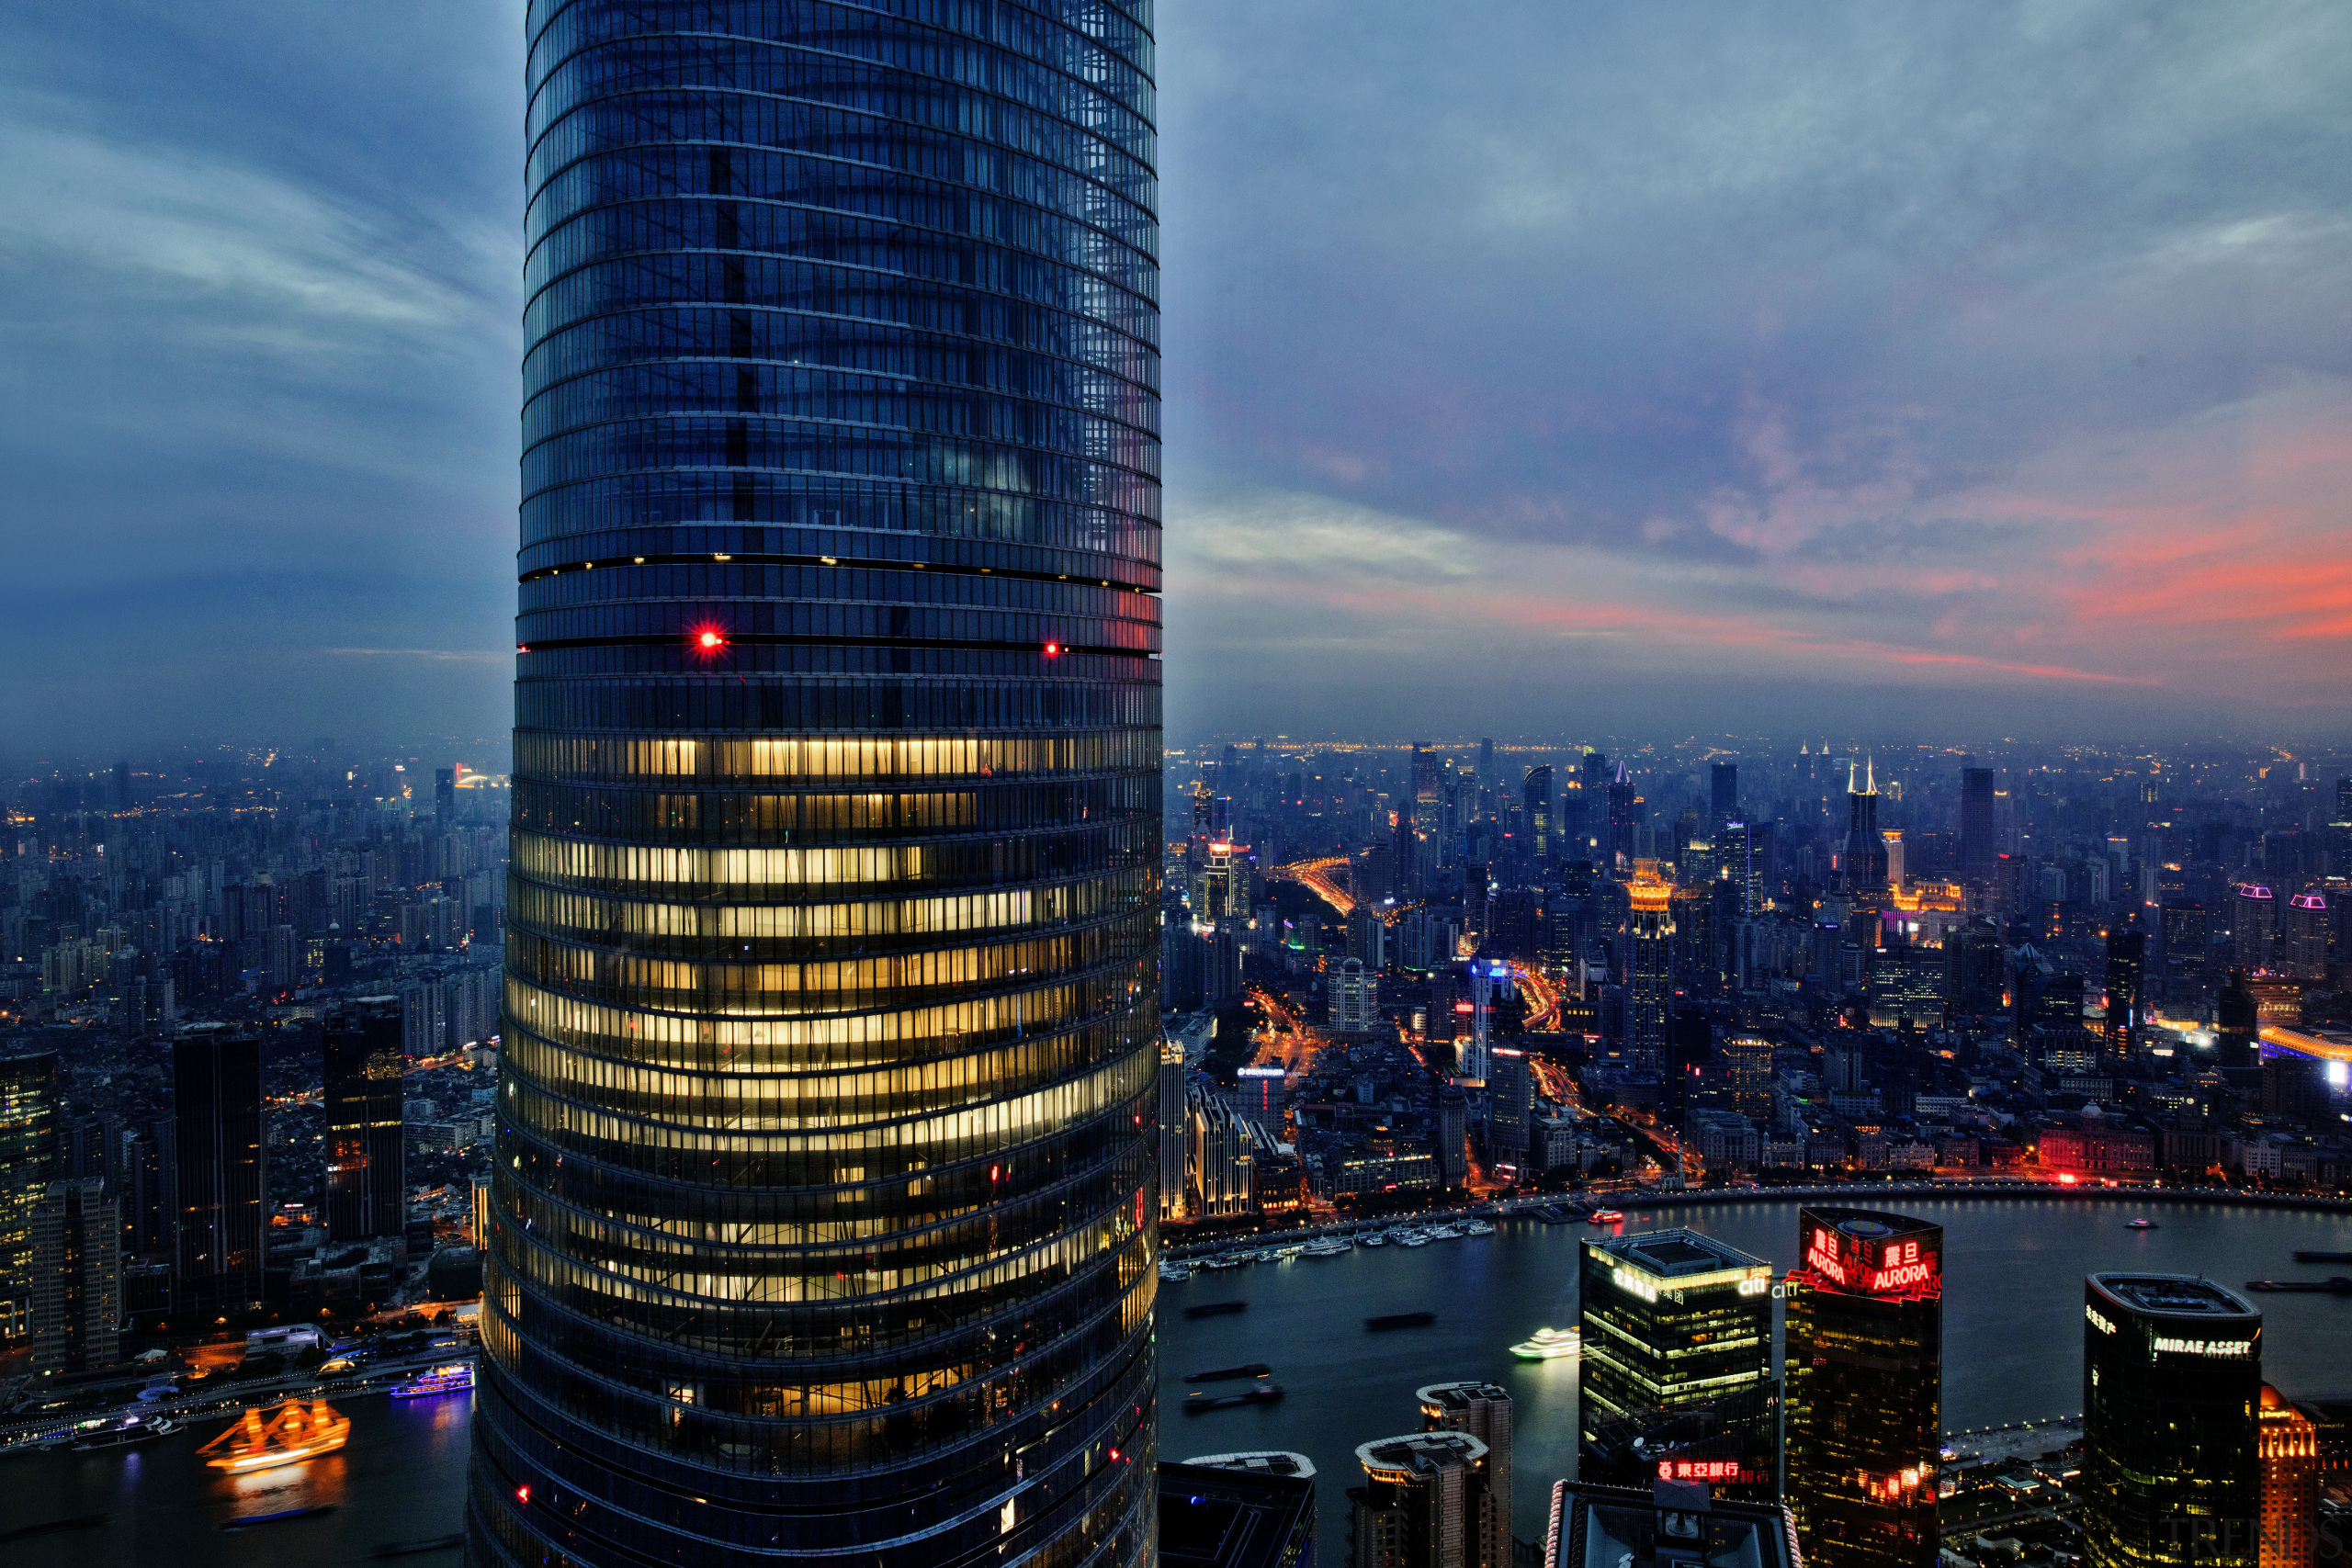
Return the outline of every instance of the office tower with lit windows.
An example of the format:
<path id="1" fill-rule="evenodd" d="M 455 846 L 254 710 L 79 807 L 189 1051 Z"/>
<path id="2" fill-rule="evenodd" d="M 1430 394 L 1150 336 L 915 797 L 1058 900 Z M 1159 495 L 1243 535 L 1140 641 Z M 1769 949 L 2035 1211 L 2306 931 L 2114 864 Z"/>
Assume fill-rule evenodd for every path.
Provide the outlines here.
<path id="1" fill-rule="evenodd" d="M 2258 1419 L 2261 1390 L 2262 1316 L 2236 1293 L 2199 1277 L 2102 1272 L 2086 1277 L 2085 1316 L 2085 1450 L 2080 1490 L 2086 1500 L 2081 1525 L 2090 1568 L 2166 1568 L 2174 1563 L 2258 1568 L 2258 1517 L 2261 1500 Z"/>
<path id="2" fill-rule="evenodd" d="M 56 1177 L 60 1159 L 59 1059 L 54 1049 L 0 1056 L 0 1299 L 20 1295 L 29 1287 L 32 1260 L 32 1215 Z"/>
<path id="3" fill-rule="evenodd" d="M 402 1005 L 397 997 L 360 997 L 328 1017 L 322 1034 L 322 1077 L 326 1127 L 324 1218 L 329 1237 L 334 1242 L 403 1235 L 406 1220 L 404 1165 Z"/>
<path id="4" fill-rule="evenodd" d="M 1668 1565 L 1738 1565 L 1742 1568 L 1800 1568 L 1803 1561 L 1788 1510 L 1769 1501 L 1737 1502 L 1713 1495 L 1710 1483 L 1668 1473 L 1704 1469 L 1700 1461 L 1668 1461 L 1636 1484 L 1600 1484 L 1586 1479 L 1555 1482 L 1541 1568 L 1665 1568 Z"/>
<path id="5" fill-rule="evenodd" d="M 175 1309 L 184 1314 L 225 1315 L 263 1303 L 267 1198 L 266 1124 L 260 1036 L 248 1028 L 210 1021 L 185 1026 L 173 1044 L 172 1063 L 176 1215 Z"/>
<path id="6" fill-rule="evenodd" d="M 1670 1064 L 1670 1005 L 1672 994 L 1673 884 L 1661 874 L 1658 863 L 1647 859 L 1636 862 L 1625 888 L 1628 904 L 1623 967 L 1628 993 L 1627 1060 L 1636 1070 L 1664 1076 Z"/>
<path id="7" fill-rule="evenodd" d="M 1487 1094 L 1486 1156 L 1496 1165 L 1525 1167 L 1536 1096 L 1535 1076 L 1523 1050 L 1498 1045 L 1490 1049 Z"/>
<path id="8" fill-rule="evenodd" d="M 2207 989 L 2208 929 L 2207 912 L 2201 902 L 2187 898 L 2165 898 L 2160 912 L 2165 1001 L 2184 1006 L 2202 1001 Z"/>
<path id="9" fill-rule="evenodd" d="M 1778 1496 L 1780 1472 L 1779 1394 L 1772 1361 L 1771 1265 L 1697 1232 L 1674 1229 L 1583 1242 L 1580 1280 L 1580 1326 L 1583 1352 L 1579 1409 L 1580 1473 L 1628 1485 L 1645 1479 L 1615 1469 L 1632 1452 L 1645 1465 L 1659 1456 L 1678 1457 L 1706 1467 L 1679 1479 L 1705 1481 L 1723 1495 L 1765 1501 Z"/>
<path id="10" fill-rule="evenodd" d="M 2118 1057 L 2130 1055 L 2135 1048 L 2142 1020 L 2147 933 L 2136 928 L 2111 929 L 2106 939 L 2104 1033 L 2108 1051 Z"/>
<path id="11" fill-rule="evenodd" d="M 1538 764 L 1526 769 L 1521 786 L 1521 805 L 1531 836 L 1531 850 L 1537 872 L 1548 864 L 1555 852 L 1553 839 L 1554 807 L 1554 769 L 1548 764 Z"/>
<path id="12" fill-rule="evenodd" d="M 1180 1041 L 1164 1039 L 1160 1050 L 1157 1100 L 1159 1110 L 1159 1213 L 1163 1219 L 1180 1219 L 1185 1217 L 1190 1122 L 1186 1110 L 1186 1084 L 1188 1070 L 1185 1047 Z"/>
<path id="13" fill-rule="evenodd" d="M 37 1373 L 73 1373 L 107 1367 L 117 1363 L 122 1318 L 121 1279 L 122 1229 L 118 1207 L 101 1179 L 88 1178 L 52 1182 L 32 1216 L 34 1288 L 31 1301 L 32 1367 Z"/>
<path id="14" fill-rule="evenodd" d="M 1787 1493 L 1806 1560 L 1827 1568 L 1932 1568 L 1938 1560 L 1937 1498 L 1940 1446 L 1941 1227 L 1904 1216 L 1858 1209 L 1807 1207 L 1799 1211 L 1800 1265 L 1788 1276 L 1786 1298 L 1784 1406 Z"/>
<path id="15" fill-rule="evenodd" d="M 1715 1062 L 1719 1063 L 1731 1110 L 1756 1122 L 1769 1121 L 1774 1113 L 1775 1048 L 1770 1040 L 1752 1034 L 1740 1033 L 1726 1038 L 1714 1047 Z"/>
<path id="16" fill-rule="evenodd" d="M 477 1562 L 605 1564 L 775 1554 L 804 1564 L 1137 1563 L 1152 1551 L 1157 1137 L 1158 959 L 1160 840 L 1156 248 L 1151 38 L 1146 0 L 922 11 L 618 0 L 536 0 L 528 10 L 521 578 L 503 1046 L 468 1533 Z"/>
<path id="17" fill-rule="evenodd" d="M 1508 1568 L 1512 1561 L 1512 1431 L 1515 1404 L 1509 1391 L 1498 1384 L 1480 1381 L 1426 1385 L 1417 1391 L 1426 1430 L 1461 1432 L 1484 1442 L 1487 1450 L 1476 1530 L 1479 1562 L 1498 1568 Z"/>

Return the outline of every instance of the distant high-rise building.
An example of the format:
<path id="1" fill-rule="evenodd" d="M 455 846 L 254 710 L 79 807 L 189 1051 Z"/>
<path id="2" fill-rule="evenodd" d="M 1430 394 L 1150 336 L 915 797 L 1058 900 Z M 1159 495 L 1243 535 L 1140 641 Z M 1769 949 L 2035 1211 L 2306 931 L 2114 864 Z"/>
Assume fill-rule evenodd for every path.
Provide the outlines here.
<path id="1" fill-rule="evenodd" d="M 2194 1004 L 2203 999 L 2207 983 L 2208 914 L 2200 901 L 2186 898 L 2165 898 L 2161 909 L 2161 931 L 2165 1001 L 2176 1004 Z"/>
<path id="2" fill-rule="evenodd" d="M 179 1311 L 224 1314 L 263 1302 L 266 1240 L 266 1136 L 260 1039 L 253 1032 L 223 1023 L 198 1023 L 183 1028 L 172 1049 L 178 1213 L 175 1294 Z"/>
<path id="3" fill-rule="evenodd" d="M 360 997 L 328 1018 L 322 1035 L 323 1092 L 326 1123 L 324 1218 L 331 1241 L 402 1235 L 405 1223 L 403 1009 L 398 996 Z"/>
<path id="4" fill-rule="evenodd" d="M 1487 1157 L 1496 1164 L 1525 1167 L 1535 1094 L 1534 1077 L 1523 1050 L 1499 1046 L 1490 1049 L 1487 1074 Z"/>
<path id="5" fill-rule="evenodd" d="M 1710 809 L 1711 822 L 1717 825 L 1739 817 L 1738 795 L 1738 765 L 1735 762 L 1715 761 L 1711 764 L 1711 792 Z"/>
<path id="6" fill-rule="evenodd" d="M 53 1049 L 0 1056 L 0 1296 L 20 1295 L 29 1288 L 33 1249 L 32 1216 L 57 1175 L 60 1158 L 58 1055 Z"/>
<path id="7" fill-rule="evenodd" d="M 1355 1449 L 1366 1484 L 1349 1489 L 1353 1537 L 1351 1568 L 1507 1568 L 1486 1561 L 1481 1551 L 1487 1447 L 1482 1440 L 1459 1431 L 1435 1431 L 1376 1439 Z"/>
<path id="8" fill-rule="evenodd" d="M 2118 1055 L 2129 1055 L 2134 1049 L 2143 1015 L 2143 994 L 2146 938 L 2144 931 L 2134 928 L 2120 928 L 2109 931 L 2106 941 L 2105 994 L 2106 999 L 2104 1030 L 2108 1051 Z"/>
<path id="9" fill-rule="evenodd" d="M 1158 1100 L 1159 1123 L 1159 1210 L 1162 1219 L 1180 1219 L 1187 1215 L 1186 1202 L 1190 1122 L 1185 1086 L 1188 1070 L 1185 1047 L 1180 1041 L 1163 1040 L 1159 1073 Z"/>
<path id="10" fill-rule="evenodd" d="M 1621 761 L 1613 780 L 1605 787 L 1608 806 L 1609 838 L 1611 863 L 1620 869 L 1629 866 L 1640 854 L 1641 802 L 1626 767 Z"/>
<path id="11" fill-rule="evenodd" d="M 1534 863 L 1539 869 L 1548 863 L 1554 855 L 1553 830 L 1555 813 L 1553 795 L 1554 770 L 1548 763 L 1529 767 L 1524 776 L 1521 788 L 1521 803 L 1532 837 L 1532 852 Z"/>
<path id="12" fill-rule="evenodd" d="M 167 1262 L 176 1247 L 176 1167 L 174 1118 L 160 1115 L 139 1123 L 124 1134 L 120 1202 L 128 1249 L 151 1262 Z"/>
<path id="13" fill-rule="evenodd" d="M 1962 768 L 1960 837 L 1962 875 L 1972 880 L 1984 881 L 1993 877 L 2000 853 L 1996 803 L 1995 772 L 1991 769 L 1970 766 Z"/>
<path id="14" fill-rule="evenodd" d="M 1786 1491 L 1807 1561 L 1826 1568 L 1934 1568 L 1938 1555 L 1938 1479 L 1940 1450 L 1941 1227 L 1904 1216 L 1864 1210 L 1807 1206 L 1799 1212 L 1799 1265 L 1788 1278 L 1785 1335 Z"/>
<path id="15" fill-rule="evenodd" d="M 2264 884 L 2244 883 L 2234 885 L 2232 904 L 2232 933 L 2235 966 L 2251 976 L 2271 967 L 2274 958 L 2277 901 L 2271 887 Z"/>
<path id="16" fill-rule="evenodd" d="M 1220 1216 L 1247 1213 L 1252 1206 L 1253 1145 L 1248 1124 L 1235 1116 L 1229 1103 L 1211 1091 L 1196 1088 L 1189 1093 L 1187 1154 L 1189 1161 L 1187 1214 Z"/>
<path id="17" fill-rule="evenodd" d="M 2245 971 L 2233 968 L 2216 999 L 2215 1026 L 2219 1066 L 2224 1068 L 2252 1068 L 2258 1065 L 2259 1018 L 2258 1004 L 2248 988 Z"/>
<path id="18" fill-rule="evenodd" d="M 107 1197 L 105 1183 L 94 1178 L 52 1182 L 33 1214 L 32 1369 L 37 1372 L 71 1374 L 112 1365 L 118 1360 L 122 1313 L 120 1282 L 121 1229 L 117 1204 Z"/>
<path id="19" fill-rule="evenodd" d="M 442 768 L 435 770 L 435 827 L 445 832 L 454 826 L 456 820 L 455 801 L 456 769 Z"/>
<path id="20" fill-rule="evenodd" d="M 2281 918 L 2278 966 L 2289 977 L 2317 982 L 2327 976 L 2335 922 L 2326 894 L 2315 888 L 2289 897 Z"/>
<path id="21" fill-rule="evenodd" d="M 2261 1477 L 2258 1553 L 2259 1568 L 2307 1568 L 2317 1562 L 2319 1482 L 2322 1461 L 2317 1424 L 2267 1382 L 2261 1387 L 2257 1426 L 2257 1443 Z"/>
<path id="22" fill-rule="evenodd" d="M 468 1511 L 469 1557 L 487 1568 L 560 1559 L 580 1568 L 770 1552 L 804 1563 L 1144 1563 L 1154 1548 L 1153 1183 L 1161 835 L 1157 293 L 1152 37 L 1143 10 L 1123 6 L 923 10 L 572 0 L 527 10 L 523 454 L 512 853 L 495 1176 Z"/>
<path id="23" fill-rule="evenodd" d="M 1716 1468 L 1710 1478 L 1733 1495 L 1768 1499 L 1778 1495 L 1780 1470 L 1778 1386 L 1772 1364 L 1771 1265 L 1687 1228 L 1584 1241 L 1580 1281 L 1580 1322 L 1584 1354 L 1579 1406 L 1580 1450 L 1598 1457 L 1603 1429 L 1614 1420 L 1663 1421 L 1704 1406 L 1721 1439 L 1706 1451 Z"/>
<path id="24" fill-rule="evenodd" d="M 1628 904 L 1624 968 L 1629 1003 L 1627 1060 L 1637 1070 L 1663 1076 L 1670 1066 L 1670 1006 L 1672 994 L 1673 884 L 1661 876 L 1658 863 L 1646 859 L 1635 862 L 1626 889 Z"/>
<path id="25" fill-rule="evenodd" d="M 1863 781 L 1858 789 L 1849 773 L 1848 799 L 1848 828 L 1841 854 L 1840 883 L 1848 892 L 1858 895 L 1882 895 L 1888 886 L 1888 870 L 1885 841 L 1877 824 L 1877 808 L 1880 797 L 1874 783 L 1874 763 L 1865 763 Z"/>
<path id="26" fill-rule="evenodd" d="M 1467 1129 L 1467 1098 L 1462 1089 L 1450 1085 L 1439 1090 L 1435 1121 L 1436 1156 L 1442 1184 L 1448 1189 L 1461 1188 L 1466 1180 L 1468 1172 L 1466 1145 Z"/>
<path id="27" fill-rule="evenodd" d="M 1493 1568 L 1509 1568 L 1512 1561 L 1512 1431 L 1515 1404 L 1508 1390 L 1492 1382 L 1477 1381 L 1426 1385 L 1417 1391 L 1426 1430 L 1460 1432 L 1481 1440 L 1487 1448 L 1482 1493 L 1477 1511 L 1477 1561 Z"/>
<path id="28" fill-rule="evenodd" d="M 1371 1033 L 1379 1022 L 1377 969 L 1369 969 L 1363 960 L 1351 956 L 1340 964 L 1329 981 L 1329 1026 L 1336 1034 L 1360 1035 Z"/>
<path id="29" fill-rule="evenodd" d="M 2099 1272 L 2086 1279 L 2085 1368 L 2084 1540 L 2090 1568 L 2259 1567 L 2261 1314 L 2236 1294 L 2200 1277 Z"/>
<path id="30" fill-rule="evenodd" d="M 1754 1121 L 1768 1121 L 1774 1113 L 1774 1047 L 1770 1040 L 1750 1034 L 1734 1034 L 1718 1044 L 1714 1053 L 1723 1071 L 1732 1110 Z"/>

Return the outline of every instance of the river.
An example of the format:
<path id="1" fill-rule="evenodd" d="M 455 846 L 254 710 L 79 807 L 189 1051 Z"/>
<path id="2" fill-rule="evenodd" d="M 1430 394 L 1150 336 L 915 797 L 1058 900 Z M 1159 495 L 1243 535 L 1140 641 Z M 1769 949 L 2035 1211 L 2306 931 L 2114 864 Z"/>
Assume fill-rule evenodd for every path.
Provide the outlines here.
<path id="1" fill-rule="evenodd" d="M 1574 1475 L 1579 1368 L 1575 1361 L 1519 1362 L 1507 1348 L 1542 1327 L 1577 1325 L 1578 1244 L 1601 1228 L 1507 1221 L 1495 1235 L 1209 1272 L 1163 1286 L 1159 1326 L 1162 1459 L 1263 1447 L 1301 1450 L 1316 1462 L 1322 1552 L 1345 1554 L 1348 1486 L 1361 1483 L 1355 1445 L 1419 1427 L 1415 1389 L 1435 1382 L 1496 1380 L 1514 1394 L 1514 1530 L 1522 1540 L 1543 1539 L 1551 1482 Z M 1948 1433 L 2080 1412 L 2083 1275 L 2127 1269 L 2204 1273 L 2234 1289 L 2252 1278 L 2319 1278 L 2352 1270 L 2295 1265 L 2294 1249 L 2352 1250 L 2352 1219 L 2341 1214 L 2194 1202 L 1986 1198 L 1932 1201 L 1906 1198 L 1889 1206 L 1945 1227 L 1944 1416 Z M 2352 1390 L 2352 1302 L 2321 1294 L 2253 1296 L 2266 1315 L 2265 1377 L 2293 1395 Z M 1687 1225 L 1789 1269 L 1797 1259 L 1797 1203 L 1747 1202 L 1627 1211 L 1627 1233 Z M 1185 1372 L 1254 1361 L 1269 1362 L 1286 1396 L 1277 1404 L 1182 1416 Z M 1424 1310 L 1439 1314 L 1432 1327 L 1367 1333 L 1364 1316 Z M 1186 1320 L 1185 1304 L 1238 1299 L 1250 1303 L 1242 1314 Z M 2141 1213 L 2160 1223 L 2154 1231 L 2130 1231 L 2124 1222 Z"/>
<path id="2" fill-rule="evenodd" d="M 1515 1533 L 1540 1540 L 1550 1481 L 1573 1472 L 1578 1369 L 1574 1362 L 1520 1363 L 1507 1348 L 1539 1327 L 1576 1324 L 1577 1244 L 1596 1230 L 1515 1221 L 1492 1236 L 1201 1274 L 1161 1289 L 1162 1458 L 1260 1447 L 1296 1449 L 1316 1461 L 1324 1555 L 1345 1551 L 1346 1487 L 1356 1482 L 1355 1445 L 1418 1427 L 1417 1386 L 1473 1377 L 1500 1381 L 1516 1397 Z M 223 1416 L 134 1450 L 92 1456 L 53 1451 L 0 1460 L 0 1532 L 98 1515 L 102 1523 L 0 1540 L 7 1568 L 310 1568 L 364 1560 L 381 1546 L 431 1540 L 460 1529 L 471 1394 L 413 1402 L 368 1394 L 337 1402 L 355 1421 L 353 1441 L 337 1456 L 254 1476 L 220 1480 L 194 1454 L 228 1420 Z M 1951 1431 L 2076 1413 L 2080 1409 L 2081 1275 L 2099 1269 L 2204 1272 L 2233 1288 L 2252 1278 L 2320 1278 L 2331 1270 L 2293 1264 L 2297 1247 L 2352 1251 L 2352 1219 L 2331 1213 L 2154 1200 L 2140 1204 L 2023 1197 L 1903 1201 L 1897 1207 L 1946 1227 L 1945 1420 Z M 2352 1302 L 2318 1294 L 2255 1297 L 2266 1314 L 2265 1376 L 2291 1394 L 2352 1393 Z M 1627 1231 L 1689 1224 L 1786 1269 L 1795 1262 L 1795 1203 L 1749 1203 L 1628 1211 Z M 1278 1404 L 1182 1416 L 1185 1372 L 1255 1360 L 1271 1362 L 1288 1396 Z M 328 1503 L 333 1512 L 231 1533 L 220 1527 L 235 1517 Z M 1420 1309 L 1440 1314 L 1432 1327 L 1368 1334 L 1363 1316 Z M 1188 1321 L 1184 1305 L 1236 1298 L 1250 1303 L 1243 1314 Z M 395 1560 L 436 1568 L 457 1563 L 455 1549 Z M 2162 1228 L 2133 1233 L 2123 1221 L 2143 1212 Z"/>

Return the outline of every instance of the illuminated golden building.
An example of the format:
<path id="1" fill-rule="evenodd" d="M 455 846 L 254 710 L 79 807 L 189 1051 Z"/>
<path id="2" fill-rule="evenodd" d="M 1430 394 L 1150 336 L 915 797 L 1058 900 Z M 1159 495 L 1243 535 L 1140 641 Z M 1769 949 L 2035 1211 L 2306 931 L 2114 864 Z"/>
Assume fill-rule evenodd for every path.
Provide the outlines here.
<path id="1" fill-rule="evenodd" d="M 2266 1383 L 2261 1387 L 2256 1439 L 2261 1472 L 2259 1530 L 2259 1568 L 2301 1568 L 2314 1562 L 2318 1517 L 2319 1437 L 2317 1428 L 2309 1417 L 2284 1400 L 2277 1389 Z"/>
<path id="2" fill-rule="evenodd" d="M 1634 1068 L 1664 1077 L 1669 1067 L 1669 1008 L 1672 992 L 1671 949 L 1676 929 L 1672 911 L 1674 883 L 1663 876 L 1657 860 L 1635 860 L 1633 875 L 1625 886 L 1628 903 L 1625 971 L 1628 976 L 1627 1060 Z"/>

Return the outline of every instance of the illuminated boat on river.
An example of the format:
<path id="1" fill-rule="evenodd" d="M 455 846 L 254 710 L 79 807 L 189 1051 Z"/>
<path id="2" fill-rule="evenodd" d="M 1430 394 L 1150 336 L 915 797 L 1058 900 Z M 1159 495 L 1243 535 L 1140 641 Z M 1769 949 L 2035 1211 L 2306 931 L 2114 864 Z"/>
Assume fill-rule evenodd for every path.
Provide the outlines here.
<path id="1" fill-rule="evenodd" d="M 435 1367 L 409 1382 L 395 1385 L 390 1392 L 394 1399 L 420 1398 L 472 1389 L 474 1382 L 472 1362 L 461 1361 Z"/>
<path id="2" fill-rule="evenodd" d="M 1510 1347 L 1512 1355 L 1523 1359 L 1541 1360 L 1555 1359 L 1578 1359 L 1581 1354 L 1581 1333 L 1579 1328 L 1561 1329 L 1540 1328 L 1531 1339 Z"/>
<path id="3" fill-rule="evenodd" d="M 243 1473 L 308 1460 L 343 1448 L 348 1439 L 352 1422 L 322 1400 L 308 1402 L 290 1397 L 266 1419 L 260 1407 L 247 1407 L 241 1420 L 197 1451 L 212 1454 L 208 1465 L 233 1473 Z"/>

